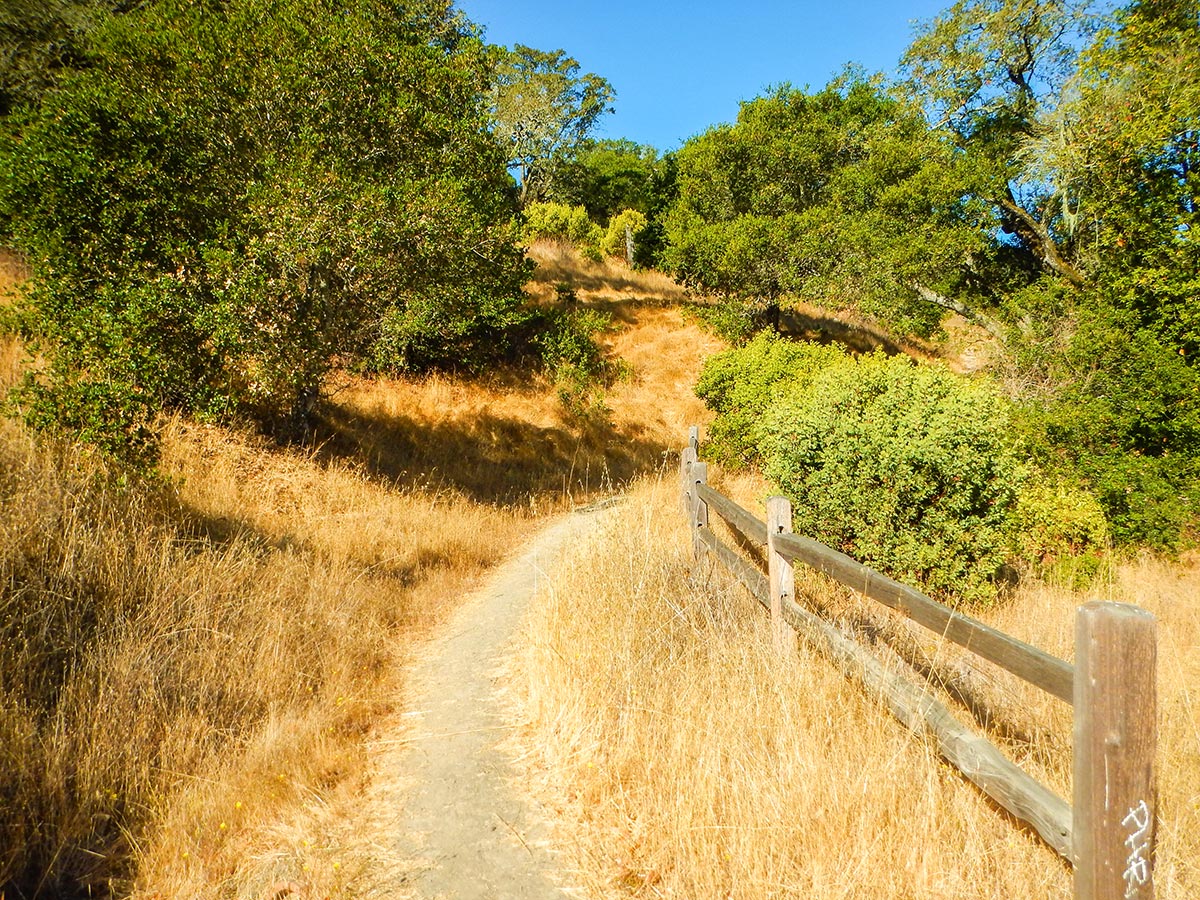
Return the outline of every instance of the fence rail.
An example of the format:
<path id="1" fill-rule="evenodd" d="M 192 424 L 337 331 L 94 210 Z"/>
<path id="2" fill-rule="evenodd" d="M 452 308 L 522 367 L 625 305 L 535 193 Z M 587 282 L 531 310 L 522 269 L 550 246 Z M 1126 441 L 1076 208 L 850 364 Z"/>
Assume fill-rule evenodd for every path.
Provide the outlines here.
<path id="1" fill-rule="evenodd" d="M 1152 900 L 1155 833 L 1154 763 L 1156 742 L 1155 619 L 1146 611 L 1127 604 L 1090 602 L 1076 612 L 1076 666 L 948 607 L 812 539 L 791 534 L 791 506 L 784 497 L 769 498 L 765 522 L 707 485 L 707 464 L 698 461 L 699 429 L 693 426 L 680 460 L 681 493 L 696 555 L 708 553 L 721 562 L 771 614 L 778 648 L 783 649 L 788 628 L 823 650 L 830 659 L 883 703 L 906 727 L 932 735 L 942 756 L 1011 815 L 1031 826 L 1044 841 L 1075 867 L 1075 900 Z M 808 565 L 1073 706 L 1074 718 L 1073 805 L 1062 799 L 1008 759 L 991 741 L 958 722 L 947 707 L 930 695 L 927 683 L 917 683 L 887 669 L 868 649 L 795 600 L 793 562 Z M 767 571 L 720 540 L 709 527 L 710 508 L 747 544 L 766 551 Z"/>

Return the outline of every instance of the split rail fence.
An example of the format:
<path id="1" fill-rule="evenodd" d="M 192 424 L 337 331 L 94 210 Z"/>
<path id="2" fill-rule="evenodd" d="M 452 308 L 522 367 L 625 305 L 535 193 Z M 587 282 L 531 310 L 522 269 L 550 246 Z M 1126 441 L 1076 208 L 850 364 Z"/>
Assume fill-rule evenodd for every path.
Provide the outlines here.
<path id="1" fill-rule="evenodd" d="M 1156 621 L 1149 612 L 1129 604 L 1090 601 L 1076 611 L 1074 665 L 956 611 L 812 539 L 792 534 L 790 501 L 782 497 L 769 498 L 765 522 L 707 485 L 707 465 L 697 459 L 699 429 L 693 426 L 681 455 L 681 487 L 696 556 L 708 553 L 721 562 L 770 611 L 777 648 L 783 651 L 789 628 L 819 648 L 911 730 L 931 734 L 941 755 L 996 803 L 1027 825 L 1074 867 L 1075 900 L 1152 900 L 1156 825 L 1154 766 L 1156 747 Z M 888 670 L 874 655 L 827 620 L 797 603 L 794 587 L 794 565 L 809 566 L 1073 706 L 1073 802 L 1069 804 L 1008 759 L 990 740 L 961 724 L 927 687 Z M 741 539 L 766 551 L 767 572 L 718 539 L 709 526 L 710 512 L 719 516 Z"/>

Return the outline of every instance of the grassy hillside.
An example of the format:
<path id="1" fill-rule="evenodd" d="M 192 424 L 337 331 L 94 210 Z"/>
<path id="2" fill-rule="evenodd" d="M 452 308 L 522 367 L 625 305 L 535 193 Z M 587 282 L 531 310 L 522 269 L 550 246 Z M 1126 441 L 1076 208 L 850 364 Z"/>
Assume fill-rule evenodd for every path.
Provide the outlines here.
<path id="1" fill-rule="evenodd" d="M 351 814 L 368 782 L 373 738 L 402 701 L 405 661 L 482 572 L 516 546 L 544 516 L 618 488 L 631 477 L 657 469 L 680 426 L 701 413 L 690 387 L 713 340 L 683 321 L 659 279 L 624 273 L 622 291 L 609 289 L 617 272 L 562 258 L 559 269 L 540 275 L 530 293 L 549 292 L 566 276 L 580 279 L 580 302 L 612 308 L 617 328 L 605 336 L 611 354 L 626 357 L 631 373 L 607 395 L 607 416 L 579 420 L 565 411 L 547 379 L 514 370 L 475 380 L 448 376 L 386 382 L 339 378 L 313 446 L 286 450 L 247 432 L 175 419 L 165 429 L 162 481 L 154 490 L 133 489 L 123 474 L 75 447 L 37 440 L 13 420 L 0 423 L 0 768 L 7 775 L 0 787 L 0 892 L 10 897 L 126 894 L 144 897 L 265 896 L 290 883 L 307 885 L 313 896 L 369 895 L 374 871 L 390 862 L 374 836 L 353 833 Z M 0 345 L 0 388 L 20 377 L 22 349 L 9 338 Z"/>
<path id="2" fill-rule="evenodd" d="M 522 696 L 514 715 L 531 723 L 524 736 L 531 777 L 558 818 L 560 844 L 575 848 L 576 867 L 593 897 L 866 898 L 1070 898 L 1071 872 L 1056 854 L 1014 823 L 938 757 L 931 742 L 913 736 L 811 649 L 777 658 L 762 608 L 710 563 L 694 570 L 673 478 L 641 482 L 609 529 L 570 559 L 529 618 L 530 643 L 520 662 Z M 1200 559 L 1174 565 L 1147 558 L 1124 563 L 1087 595 L 1140 603 L 1160 617 L 1160 831 L 1156 881 L 1159 897 L 1184 900 L 1200 893 L 1200 713 L 1194 690 L 1200 678 Z M 1071 716 L 1067 706 L 880 613 L 851 593 L 798 573 L 798 592 L 864 637 L 890 630 L 995 710 L 987 732 L 1008 754 L 1063 796 L 1070 796 Z M 1055 586 L 1031 584 L 987 617 L 994 626 L 1071 659 L 1074 609 L 1086 597 Z M 721 481 L 720 489 L 759 511 L 767 486 L 748 475 Z M 978 727 L 967 708 L 959 706 L 962 721 Z"/>
<path id="3" fill-rule="evenodd" d="M 75 448 L 38 441 L 11 420 L 0 427 L 0 770 L 13 775 L 1 785 L 0 882 L 11 897 L 129 893 L 138 897 L 387 896 L 378 872 L 405 864 L 357 816 L 389 718 L 403 714 L 405 663 L 485 568 L 501 559 L 550 514 L 634 484 L 617 526 L 580 551 L 531 618 L 520 692 L 530 773 L 593 897 L 1069 897 L 1069 872 L 1053 854 L 1001 816 L 975 791 L 812 653 L 775 659 L 760 610 L 717 572 L 693 573 L 676 507 L 673 451 L 707 412 L 691 392 L 704 357 L 722 346 L 685 315 L 686 300 L 670 282 L 611 263 L 587 263 L 550 243 L 530 250 L 543 266 L 528 290 L 542 303 L 556 303 L 565 283 L 580 306 L 610 312 L 615 326 L 600 339 L 629 372 L 607 388 L 600 413 L 580 418 L 564 408 L 547 378 L 516 371 L 373 382 L 340 375 L 312 446 L 287 450 L 246 432 L 175 419 L 165 428 L 163 482 L 153 491 L 132 490 L 121 474 Z M 1200 722 L 1193 687 L 1200 679 L 1200 566 L 1141 560 L 1114 569 L 1104 595 L 1142 602 L 1161 616 L 1162 824 L 1158 884 L 1167 900 L 1194 896 L 1200 886 Z M 1065 794 L 1069 787 L 1070 716 L 1061 706 L 927 643 L 921 649 L 968 680 L 999 709 L 992 735 L 1017 759 Z M 1069 658 L 1075 594 L 1036 584 L 990 614 L 996 626 Z M 810 581 L 805 589 L 850 625 L 865 614 L 855 598 Z M 768 489 L 745 473 L 718 483 L 748 506 Z M 21 369 L 20 347 L 0 341 L 0 380 L 12 384 Z"/>

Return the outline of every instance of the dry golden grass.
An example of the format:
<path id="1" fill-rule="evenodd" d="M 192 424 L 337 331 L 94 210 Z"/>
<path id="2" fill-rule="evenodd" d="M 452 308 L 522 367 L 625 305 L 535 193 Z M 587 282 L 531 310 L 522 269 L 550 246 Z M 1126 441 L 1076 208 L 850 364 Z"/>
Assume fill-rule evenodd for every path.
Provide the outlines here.
<path id="1" fill-rule="evenodd" d="M 7 249 L 0 248 L 0 307 L 10 304 L 22 285 L 29 276 L 28 267 L 20 257 Z M 24 363 L 24 353 L 22 345 L 15 337 L 0 332 L 0 395 L 4 394 L 20 380 Z"/>
<path id="2" fill-rule="evenodd" d="M 440 375 L 390 382 L 347 378 L 334 395 L 324 425 L 324 456 L 363 460 L 372 471 L 399 484 L 457 492 L 480 502 L 509 505 L 525 503 L 544 511 L 615 491 L 639 475 L 658 470 L 689 422 L 707 421 L 710 415 L 692 390 L 705 358 L 725 345 L 682 315 L 678 302 L 683 293 L 662 273 L 630 270 L 619 262 L 589 263 L 568 246 L 539 242 L 530 251 L 541 267 L 527 289 L 531 295 L 552 302 L 554 282 L 566 280 L 577 286 L 581 305 L 611 313 L 614 328 L 600 337 L 609 358 L 623 360 L 629 376 L 606 390 L 604 415 L 580 419 L 562 407 L 550 382 L 527 371 L 498 372 L 479 379 Z"/>
<path id="3" fill-rule="evenodd" d="M 684 302 L 687 293 L 669 276 L 654 270 L 631 269 L 623 260 L 607 258 L 598 263 L 583 259 L 571 244 L 557 241 L 538 240 L 528 248 L 528 255 L 537 265 L 533 280 L 525 290 L 540 302 L 556 299 L 555 285 L 564 284 L 575 290 L 579 299 L 584 302 L 601 301 L 651 299 L 673 303 Z"/>
<path id="4" fill-rule="evenodd" d="M 396 702 L 400 668 L 414 641 L 439 622 L 475 575 L 494 562 L 531 526 L 527 517 L 445 493 L 396 490 L 347 465 L 323 464 L 311 455 L 281 451 L 237 433 L 176 423 L 167 430 L 164 467 L 181 480 L 174 497 L 121 488 L 95 461 L 70 448 L 37 448 L 20 427 L 5 424 L 0 443 L 0 582 L 5 584 L 0 728 L 7 811 L 0 878 L 24 891 L 64 896 L 84 885 L 168 896 L 258 896 L 280 879 L 302 881 L 325 893 L 340 891 L 355 871 L 356 857 L 329 844 L 330 807 L 362 783 L 370 728 Z"/>
<path id="5" fill-rule="evenodd" d="M 289 888 L 303 896 L 385 896 L 395 886 L 379 873 L 403 871 L 378 835 L 355 831 L 353 809 L 368 788 L 371 742 L 402 701 L 405 661 L 483 571 L 537 525 L 537 515 L 605 491 L 659 466 L 680 425 L 700 414 L 690 387 L 711 341 L 641 284 L 637 307 L 618 312 L 611 352 L 629 356 L 634 375 L 612 391 L 608 420 L 576 422 L 561 409 L 552 385 L 521 374 L 372 382 L 345 379 L 310 450 L 284 450 L 246 433 L 176 420 L 166 426 L 160 491 L 134 489 L 83 450 L 38 442 L 15 423 L 0 423 L 0 723 L 1 883 L 19 895 L 68 896 L 113 890 L 139 897 L 263 897 Z M 0 381 L 7 387 L 21 376 L 21 348 L 12 340 L 0 343 Z"/>
<path id="6" fill-rule="evenodd" d="M 209 779 L 193 781 L 165 808 L 141 863 L 143 892 L 175 897 L 204 895 L 259 896 L 272 885 L 294 881 L 316 897 L 355 890 L 381 862 L 379 849 L 346 830 L 347 813 L 367 779 L 366 741 L 400 697 L 402 664 L 418 640 L 443 620 L 475 576 L 502 556 L 533 524 L 522 512 L 480 504 L 454 492 L 398 489 L 380 483 L 359 467 L 273 450 L 264 444 L 217 430 L 176 424 L 167 435 L 166 462 L 182 478 L 181 501 L 191 517 L 218 542 L 240 534 L 262 549 L 265 564 L 289 568 L 309 562 L 310 573 L 297 572 L 311 599 L 276 618 L 274 631 L 308 633 L 320 646 L 293 653 L 284 648 L 268 650 L 271 682 L 282 692 L 290 678 L 305 682 L 322 672 L 322 684 L 309 684 L 317 716 L 281 706 L 260 722 L 238 754 L 223 754 Z"/>
<path id="7" fill-rule="evenodd" d="M 7 295 L 9 291 L 26 281 L 30 276 L 30 268 L 27 262 L 21 254 L 6 248 L 0 247 L 0 297 Z"/>
<path id="8" fill-rule="evenodd" d="M 559 818 L 562 841 L 574 847 L 580 877 L 594 897 L 804 898 L 959 898 L 1070 897 L 1070 870 L 1053 852 L 1011 821 L 938 757 L 927 741 L 914 737 L 809 648 L 781 659 L 772 652 L 767 620 L 757 603 L 707 564 L 693 572 L 673 479 L 639 486 L 610 529 L 569 559 L 530 616 L 528 649 L 517 662 L 521 697 L 516 714 L 533 722 L 524 738 L 544 800 Z M 1177 900 L 1200 895 L 1200 708 L 1193 691 L 1200 680 L 1200 568 L 1145 560 L 1121 566 L 1111 595 L 1142 603 L 1160 616 L 1160 839 L 1157 880 L 1160 897 Z M 1070 714 L 1050 698 L 1033 703 L 1013 685 L 970 668 L 963 676 L 999 708 L 989 732 L 1019 762 L 1069 797 Z M 1076 594 L 1043 586 L 1026 590 L 991 618 L 996 625 L 1068 656 Z M 851 623 L 853 600 L 803 578 L 798 588 Z M 954 658 L 934 645 L 937 666 L 954 670 Z"/>
<path id="9" fill-rule="evenodd" d="M 25 361 L 23 348 L 17 339 L 10 336 L 0 335 L 0 394 L 5 393 L 17 384 L 22 376 Z"/>

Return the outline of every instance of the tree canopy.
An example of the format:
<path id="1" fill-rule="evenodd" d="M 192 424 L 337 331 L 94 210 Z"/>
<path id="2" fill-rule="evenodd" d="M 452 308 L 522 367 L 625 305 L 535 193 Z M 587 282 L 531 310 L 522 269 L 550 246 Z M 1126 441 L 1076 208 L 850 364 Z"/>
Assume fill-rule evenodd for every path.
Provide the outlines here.
<path id="1" fill-rule="evenodd" d="M 604 114 L 610 111 L 616 93 L 605 79 L 592 73 L 581 73 L 579 63 L 561 50 L 548 52 L 517 44 L 512 50 L 498 49 L 494 86 L 490 93 L 494 132 L 519 180 L 521 205 L 548 198 L 555 176 L 554 162 L 573 156 Z"/>
<path id="2" fill-rule="evenodd" d="M 554 199 L 573 205 L 583 205 L 594 222 L 605 223 L 623 209 L 632 209 L 642 213 L 650 212 L 654 199 L 655 180 L 664 165 L 655 148 L 627 140 L 589 139 L 582 142 L 573 151 L 554 163 L 555 178 L 552 193 Z"/>
<path id="3" fill-rule="evenodd" d="M 926 333 L 938 323 L 944 308 L 969 309 L 981 292 L 971 270 L 988 247 L 980 225 L 989 212 L 962 189 L 971 176 L 951 147 L 929 130 L 919 109 L 886 94 L 882 86 L 852 73 L 813 95 L 785 85 L 742 106 L 735 124 L 716 128 L 687 143 L 678 153 L 678 197 L 665 219 L 668 247 L 664 255 L 667 265 L 691 286 L 768 305 L 799 299 L 834 307 L 855 304 L 899 329 Z"/>
<path id="4" fill-rule="evenodd" d="M 903 63 L 904 80 L 893 84 L 850 72 L 816 93 L 781 87 L 742 105 L 736 123 L 712 129 L 688 142 L 678 153 L 678 197 L 660 219 L 669 242 L 662 259 L 690 285 L 760 307 L 805 301 L 833 309 L 852 308 L 895 330 L 932 335 L 950 310 L 982 324 L 998 339 L 999 367 L 1021 405 L 1029 452 L 1042 467 L 1079 479 L 1102 499 L 1117 539 L 1172 546 L 1200 511 L 1200 374 L 1196 366 L 1200 320 L 1200 258 L 1195 241 L 1200 90 L 1200 4 L 1195 0 L 1140 0 L 1113 12 L 1089 0 L 960 0 L 919 29 Z"/>
<path id="5" fill-rule="evenodd" d="M 519 312 L 526 263 L 514 242 L 512 190 L 503 155 L 488 132 L 484 102 L 491 74 L 489 53 L 475 32 L 442 0 L 403 5 L 360 0 L 332 8 L 318 0 L 230 0 L 219 5 L 157 0 L 120 15 L 103 12 L 78 44 L 79 64 L 59 74 L 46 90 L 19 103 L 5 120 L 0 155 L 0 209 L 11 222 L 12 240 L 30 256 L 37 278 L 23 318 L 28 337 L 49 362 L 32 380 L 21 403 L 36 423 L 65 426 L 113 449 L 144 441 L 156 412 L 172 408 L 213 415 L 246 410 L 263 420 L 302 425 L 332 364 L 385 367 L 490 352 Z"/>

